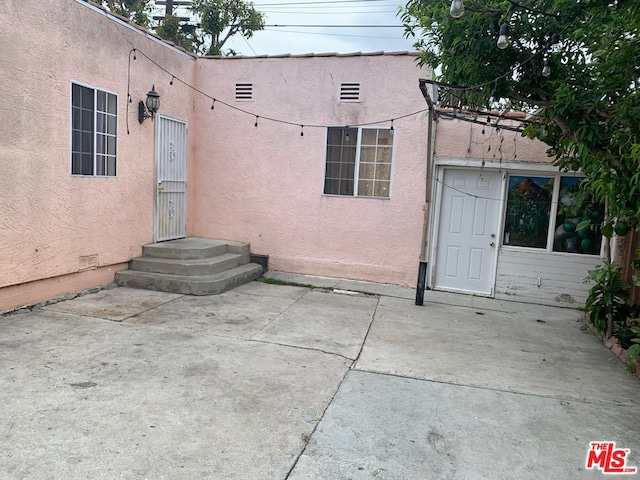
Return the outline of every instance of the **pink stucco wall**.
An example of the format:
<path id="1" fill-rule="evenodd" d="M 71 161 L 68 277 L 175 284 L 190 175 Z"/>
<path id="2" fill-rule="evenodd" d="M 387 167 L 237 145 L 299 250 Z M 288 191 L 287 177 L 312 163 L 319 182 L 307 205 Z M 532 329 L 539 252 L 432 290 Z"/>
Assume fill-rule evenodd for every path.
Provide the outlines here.
<path id="1" fill-rule="evenodd" d="M 546 153 L 549 146 L 537 140 L 530 140 L 519 133 L 502 128 L 495 128 L 489 125 L 481 125 L 457 119 L 440 118 L 438 121 L 434 153 L 437 158 L 482 159 L 489 165 L 495 165 L 501 162 L 549 163 L 553 160 Z M 505 120 L 501 123 L 509 123 L 515 127 L 516 123 Z"/>
<path id="2" fill-rule="evenodd" d="M 323 190 L 326 136 L 326 126 L 355 125 L 398 117 L 427 108 L 418 86 L 418 79 L 428 74 L 416 66 L 415 56 L 406 55 L 356 55 L 345 56 L 198 60 L 196 78 L 200 89 L 210 95 L 261 117 L 271 117 L 294 123 L 290 125 L 260 119 L 256 128 L 254 117 L 218 104 L 212 112 L 210 100 L 196 100 L 196 121 L 193 133 L 198 139 L 190 173 L 190 235 L 249 241 L 253 252 L 270 255 L 270 269 L 408 285 L 416 282 L 425 196 L 427 135 L 425 114 L 416 114 L 394 122 L 394 151 L 390 200 L 325 196 Z M 347 103 L 338 101 L 341 82 L 360 82 L 361 103 Z M 253 83 L 254 101 L 234 101 L 235 83 Z M 322 126 L 304 128 L 304 136 L 300 136 L 300 124 Z M 380 125 L 389 128 L 389 121 Z"/>
<path id="3" fill-rule="evenodd" d="M 271 269 L 408 285 L 415 284 L 420 251 L 427 176 L 427 120 L 426 105 L 418 87 L 418 79 L 431 73 L 417 67 L 415 56 L 404 54 L 328 55 L 258 58 L 194 58 L 80 0 L 5 0 L 0 3 L 0 62 L 6 66 L 0 88 L 0 257 L 0 311 L 51 296 L 110 281 L 115 271 L 140 254 L 142 245 L 153 241 L 154 176 L 154 124 L 138 124 L 136 105 L 154 83 L 161 96 L 161 113 L 189 123 L 187 228 L 190 235 L 249 241 L 253 253 L 269 255 Z M 380 121 L 377 126 L 388 127 L 390 118 L 396 118 L 390 199 L 327 196 L 323 194 L 326 126 L 355 126 Z M 118 94 L 118 177 L 75 177 L 70 174 L 70 88 L 74 81 Z M 462 122 L 441 119 L 437 126 L 435 158 L 482 159 L 489 161 L 548 162 L 545 145 L 520 138 L 516 133 L 494 130 Z M 338 101 L 341 82 L 359 82 L 362 100 L 352 104 Z M 253 101 L 235 101 L 235 83 L 253 83 Z M 132 47 L 140 51 L 131 67 L 131 107 L 127 116 L 128 57 Z M 218 100 L 213 111 L 210 100 L 177 80 L 170 86 L 171 75 Z M 97 270 L 90 274 L 85 270 L 87 258 L 97 259 Z M 272 122 L 267 117 L 293 123 Z"/>
<path id="4" fill-rule="evenodd" d="M 155 83 L 162 100 L 161 112 L 186 120 L 192 117 L 191 91 L 177 84 L 169 86 L 170 77 L 140 55 L 131 70 L 131 93 L 134 101 L 129 111 L 129 135 L 126 124 L 128 54 L 133 45 L 155 58 L 168 68 L 178 72 L 188 81 L 193 81 L 196 60 L 152 39 L 83 2 L 72 0 L 3 0 L 0 4 L 0 63 L 4 66 L 0 94 L 0 240 L 0 311 L 11 306 L 3 302 L 3 287 L 78 272 L 81 267 L 82 257 L 97 255 L 99 267 L 120 264 L 139 254 L 143 244 L 153 241 L 154 157 L 154 124 L 148 121 L 141 125 L 137 121 L 137 103 Z M 117 177 L 71 177 L 70 158 L 70 87 L 72 80 L 118 94 L 118 154 Z"/>

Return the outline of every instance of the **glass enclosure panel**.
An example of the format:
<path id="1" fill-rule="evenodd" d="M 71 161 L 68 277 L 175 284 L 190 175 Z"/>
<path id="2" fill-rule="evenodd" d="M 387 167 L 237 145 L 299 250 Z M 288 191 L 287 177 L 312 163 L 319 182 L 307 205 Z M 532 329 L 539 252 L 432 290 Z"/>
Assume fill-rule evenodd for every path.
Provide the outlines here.
<path id="1" fill-rule="evenodd" d="M 329 178 L 325 179 L 325 184 L 324 193 L 327 194 L 339 194 L 339 180 L 337 179 L 327 179 Z"/>
<path id="2" fill-rule="evenodd" d="M 354 176 L 355 168 L 355 164 L 353 163 L 348 163 L 344 162 L 341 164 L 340 171 L 340 178 L 343 180 L 353 180 Z"/>
<path id="3" fill-rule="evenodd" d="M 377 143 L 377 130 L 373 129 L 363 129 L 362 132 L 362 145 L 376 145 Z"/>
<path id="4" fill-rule="evenodd" d="M 376 161 L 379 163 L 391 163 L 392 155 L 392 149 L 389 147 L 379 147 L 377 152 L 377 156 Z"/>
<path id="5" fill-rule="evenodd" d="M 96 94 L 97 98 L 97 110 L 103 112 L 107 111 L 106 110 L 106 99 L 107 95 L 106 92 L 105 92 L 98 90 Z"/>
<path id="6" fill-rule="evenodd" d="M 378 130 L 378 140 L 377 144 L 380 145 L 386 145 L 390 146 L 392 145 L 392 141 L 393 135 L 391 130 L 390 129 L 388 130 L 384 129 L 382 130 Z"/>
<path id="7" fill-rule="evenodd" d="M 388 197 L 389 195 L 389 182 L 385 181 L 376 181 L 374 187 L 374 196 L 379 197 Z"/>
<path id="8" fill-rule="evenodd" d="M 537 248 L 546 248 L 549 228 L 550 215 L 553 191 L 553 178 L 530 176 L 510 176 L 505 221 L 503 245 Z"/>
<path id="9" fill-rule="evenodd" d="M 364 179 L 373 179 L 375 174 L 375 164 L 371 163 L 360 163 L 359 172 L 359 177 L 361 180 Z"/>
<path id="10" fill-rule="evenodd" d="M 600 252 L 602 237 L 600 230 L 604 210 L 603 205 L 594 202 L 592 198 L 584 191 L 580 189 L 581 177 L 561 176 L 560 185 L 554 235 L 553 251 L 560 252 L 590 254 L 597 256 Z M 582 224 L 587 227 L 578 229 L 577 225 Z"/>
<path id="11" fill-rule="evenodd" d="M 117 113 L 117 99 L 116 95 L 111 94 L 107 94 L 107 98 L 108 102 L 107 107 L 107 111 L 112 114 L 116 115 Z"/>
<path id="12" fill-rule="evenodd" d="M 107 160 L 107 175 L 110 176 L 115 176 L 116 174 L 116 158 L 114 157 L 108 157 Z"/>
<path id="13" fill-rule="evenodd" d="M 341 195 L 353 195 L 354 193 L 354 180 L 341 180 L 340 182 L 339 193 Z"/>
<path id="14" fill-rule="evenodd" d="M 361 196 L 373 196 L 374 191 L 373 190 L 373 181 L 360 180 L 358 184 L 358 195 Z"/>
<path id="15" fill-rule="evenodd" d="M 116 137 L 114 136 L 108 136 L 107 139 L 107 153 L 111 155 L 115 155 L 116 153 Z"/>
<path id="16" fill-rule="evenodd" d="M 375 178 L 379 180 L 390 180 L 390 167 L 392 167 L 388 164 L 376 164 L 376 167 Z"/>

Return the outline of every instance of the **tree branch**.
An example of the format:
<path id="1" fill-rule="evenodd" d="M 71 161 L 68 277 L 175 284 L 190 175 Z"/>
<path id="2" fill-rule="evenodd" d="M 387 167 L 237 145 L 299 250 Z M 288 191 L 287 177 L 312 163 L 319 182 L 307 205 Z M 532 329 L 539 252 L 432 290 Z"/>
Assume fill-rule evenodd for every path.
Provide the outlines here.
<path id="1" fill-rule="evenodd" d="M 521 102 L 527 103 L 531 105 L 539 106 L 543 106 L 545 107 L 549 105 L 547 101 L 540 99 L 534 99 L 530 97 L 527 97 L 517 92 L 511 92 L 506 93 L 506 97 L 510 98 L 516 101 Z"/>
<path id="2" fill-rule="evenodd" d="M 239 29 L 240 25 L 239 23 L 234 25 L 229 25 L 230 29 L 227 34 L 222 41 L 218 43 L 218 48 L 222 49 L 222 47 L 230 37 L 234 35 Z"/>

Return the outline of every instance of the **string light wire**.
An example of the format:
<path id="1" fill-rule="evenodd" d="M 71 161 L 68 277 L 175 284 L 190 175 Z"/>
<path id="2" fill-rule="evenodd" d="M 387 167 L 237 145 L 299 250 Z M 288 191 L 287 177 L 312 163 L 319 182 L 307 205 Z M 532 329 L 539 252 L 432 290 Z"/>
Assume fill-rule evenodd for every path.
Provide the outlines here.
<path id="1" fill-rule="evenodd" d="M 286 120 L 268 116 L 259 115 L 254 112 L 241 108 L 216 98 L 181 79 L 139 49 L 133 47 L 129 54 L 129 60 L 127 96 L 130 98 L 131 67 L 131 56 L 137 54 L 142 56 L 158 68 L 172 77 L 172 82 L 178 82 L 195 92 L 209 99 L 212 103 L 212 110 L 215 103 L 221 104 L 233 110 L 255 117 L 255 126 L 258 127 L 258 119 L 299 127 L 318 128 L 327 128 L 326 124 L 309 124 Z M 356 127 L 367 126 L 388 123 L 401 119 L 427 112 L 429 108 L 424 108 L 413 112 L 391 118 L 382 119 L 349 126 Z"/>

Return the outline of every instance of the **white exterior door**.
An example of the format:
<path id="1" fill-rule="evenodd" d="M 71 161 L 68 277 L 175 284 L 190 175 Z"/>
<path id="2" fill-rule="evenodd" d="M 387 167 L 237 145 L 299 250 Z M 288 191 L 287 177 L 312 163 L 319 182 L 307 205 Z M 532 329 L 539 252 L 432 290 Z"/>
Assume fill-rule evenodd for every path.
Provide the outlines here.
<path id="1" fill-rule="evenodd" d="M 154 233 L 156 242 L 186 237 L 186 191 L 187 169 L 187 126 L 185 122 L 158 115 L 156 121 L 156 192 L 154 220 Z"/>
<path id="2" fill-rule="evenodd" d="M 445 169 L 440 182 L 440 203 L 434 276 L 434 288 L 444 290 L 487 295 L 492 295 L 498 238 L 498 221 L 500 213 L 501 175 L 497 172 Z"/>

